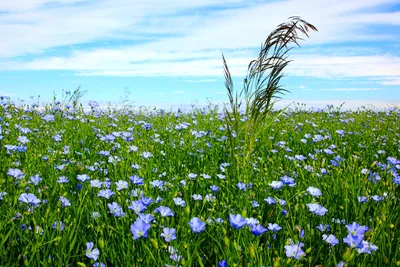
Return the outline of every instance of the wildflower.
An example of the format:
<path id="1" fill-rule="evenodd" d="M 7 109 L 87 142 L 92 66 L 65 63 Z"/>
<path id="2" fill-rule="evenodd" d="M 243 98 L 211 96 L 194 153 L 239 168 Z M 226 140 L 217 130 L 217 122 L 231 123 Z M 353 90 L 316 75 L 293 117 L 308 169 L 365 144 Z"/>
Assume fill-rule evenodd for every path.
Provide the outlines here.
<path id="1" fill-rule="evenodd" d="M 156 219 L 150 214 L 145 214 L 141 213 L 137 215 L 139 216 L 139 218 L 143 220 L 145 222 L 149 224 L 154 220 Z"/>
<path id="2" fill-rule="evenodd" d="M 71 204 L 68 199 L 62 196 L 60 196 L 59 199 L 60 203 L 61 201 L 62 207 L 72 206 L 71 205 Z"/>
<path id="3" fill-rule="evenodd" d="M 242 182 L 239 182 L 239 183 L 235 185 L 241 190 L 246 190 L 246 184 Z"/>
<path id="4" fill-rule="evenodd" d="M 228 267 L 227 261 L 225 260 L 221 260 L 223 261 L 218 262 L 218 267 Z"/>
<path id="5" fill-rule="evenodd" d="M 113 190 L 107 189 L 103 190 L 100 190 L 98 194 L 98 196 L 104 198 L 108 199 L 112 196 L 116 194 L 112 191 Z"/>
<path id="6" fill-rule="evenodd" d="M 182 198 L 178 197 L 177 198 L 173 198 L 175 204 L 179 206 L 184 207 L 186 206 L 186 203 Z"/>
<path id="7" fill-rule="evenodd" d="M 265 199 L 263 200 L 266 202 L 270 205 L 276 204 L 276 202 L 275 198 L 274 198 L 270 196 Z"/>
<path id="8" fill-rule="evenodd" d="M 86 255 L 87 257 L 96 261 L 98 258 L 100 254 L 100 252 L 97 248 L 93 249 L 94 245 L 93 242 L 88 242 L 87 244 L 86 242 L 86 247 L 87 247 L 86 251 Z"/>
<path id="9" fill-rule="evenodd" d="M 57 179 L 57 183 L 68 183 L 69 181 L 69 179 L 68 178 L 64 176 L 60 176 L 58 180 Z"/>
<path id="10" fill-rule="evenodd" d="M 204 198 L 202 196 L 197 194 L 193 194 L 192 197 L 194 200 L 201 200 Z"/>
<path id="11" fill-rule="evenodd" d="M 311 187 L 308 187 L 306 191 L 311 195 L 315 197 L 323 196 L 322 195 L 322 194 L 320 190 L 320 189 L 310 186 Z"/>
<path id="12" fill-rule="evenodd" d="M 175 240 L 176 238 L 176 230 L 173 228 L 163 228 L 163 234 L 162 232 L 161 236 L 164 237 L 166 242 L 170 242 L 171 240 Z"/>
<path id="13" fill-rule="evenodd" d="M 231 226 L 235 229 L 239 229 L 243 227 L 247 224 L 246 220 L 239 214 L 234 215 L 232 214 L 229 215 L 229 219 Z"/>
<path id="14" fill-rule="evenodd" d="M 330 226 L 327 224 L 323 225 L 325 224 L 321 224 L 316 227 L 316 228 L 320 230 L 321 232 L 330 231 Z"/>
<path id="15" fill-rule="evenodd" d="M 143 204 L 144 205 L 147 207 L 149 205 L 155 201 L 151 198 L 148 198 L 144 196 L 142 196 L 140 200 Z"/>
<path id="16" fill-rule="evenodd" d="M 119 191 L 124 190 L 122 189 L 127 189 L 128 187 L 128 182 L 127 182 L 123 180 L 120 180 L 114 184 L 117 186 L 116 190 Z"/>
<path id="17" fill-rule="evenodd" d="M 190 220 L 189 224 L 191 228 L 192 232 L 197 233 L 199 233 L 205 230 L 206 224 L 197 217 L 195 217 Z"/>
<path id="18" fill-rule="evenodd" d="M 159 207 L 155 209 L 155 212 L 159 212 L 162 217 L 173 217 L 174 215 L 174 214 L 170 208 L 168 207 L 163 206 L 159 206 Z"/>
<path id="19" fill-rule="evenodd" d="M 94 187 L 97 188 L 101 188 L 102 184 L 102 182 L 100 182 L 100 181 L 96 179 L 97 180 L 92 180 L 91 179 L 90 184 L 92 188 Z"/>
<path id="20" fill-rule="evenodd" d="M 3 200 L 3 197 L 8 194 L 5 192 L 0 192 L 0 200 Z"/>
<path id="21" fill-rule="evenodd" d="M 278 190 L 284 186 L 284 183 L 281 181 L 272 181 L 269 185 L 274 189 Z"/>
<path id="22" fill-rule="evenodd" d="M 84 174 L 80 175 L 77 175 L 77 180 L 82 181 L 80 182 L 84 182 L 90 179 L 88 175 Z"/>
<path id="23" fill-rule="evenodd" d="M 131 232 L 135 240 L 139 238 L 146 238 L 148 234 L 148 231 L 151 227 L 151 225 L 143 221 L 142 219 L 138 218 L 130 227 Z"/>
<path id="24" fill-rule="evenodd" d="M 363 240 L 359 246 L 357 248 L 358 253 L 364 253 L 371 254 L 372 251 L 376 251 L 378 248 L 377 246 L 373 244 L 368 242 L 368 241 Z"/>
<path id="25" fill-rule="evenodd" d="M 143 203 L 143 202 L 139 200 L 137 201 L 132 201 L 131 205 L 129 205 L 129 209 L 134 211 L 137 215 L 138 214 L 142 212 L 147 208 Z"/>
<path id="26" fill-rule="evenodd" d="M 261 225 L 259 224 L 254 224 L 251 229 L 251 232 L 256 236 L 258 236 L 262 234 L 268 230 Z"/>
<path id="27" fill-rule="evenodd" d="M 65 227 L 65 224 L 61 221 L 57 222 L 54 222 L 52 226 L 53 229 L 56 229 L 57 227 L 58 224 L 60 228 L 59 227 L 60 231 L 63 231 Z"/>
<path id="28" fill-rule="evenodd" d="M 282 229 L 282 227 L 281 227 L 277 224 L 275 223 L 271 224 L 273 223 L 268 223 L 268 229 L 274 232 L 276 232 Z"/>
<path id="29" fill-rule="evenodd" d="M 134 175 L 130 177 L 129 178 L 133 184 L 138 185 L 142 185 L 144 184 L 143 180 L 145 180 L 137 175 Z"/>
<path id="30" fill-rule="evenodd" d="M 325 215 L 326 212 L 328 212 L 328 210 L 322 206 L 318 204 L 314 203 L 307 204 L 308 207 L 310 212 L 311 212 L 316 215 L 321 216 Z"/>
<path id="31" fill-rule="evenodd" d="M 30 177 L 30 183 L 35 184 L 33 185 L 38 185 L 41 180 L 42 182 L 42 178 L 37 174 L 35 175 Z"/>
<path id="32" fill-rule="evenodd" d="M 210 188 L 212 192 L 217 192 L 219 189 L 219 187 L 215 185 L 211 185 Z"/>
<path id="33" fill-rule="evenodd" d="M 7 175 L 11 176 L 18 180 L 23 178 L 24 176 L 23 172 L 19 169 L 16 169 L 10 168 L 7 173 Z"/>
<path id="34" fill-rule="evenodd" d="M 119 206 L 118 203 L 114 202 L 113 203 L 109 203 L 108 206 L 110 210 L 110 212 L 113 216 L 118 217 L 124 217 L 125 215 L 125 214 L 122 209 L 123 208 Z"/>
<path id="35" fill-rule="evenodd" d="M 323 234 L 322 238 L 324 238 L 322 239 L 333 246 L 337 245 L 339 242 L 339 241 L 334 235 L 330 234 L 329 235 Z"/>
<path id="36" fill-rule="evenodd" d="M 285 246 L 286 254 L 286 256 L 290 258 L 294 258 L 298 260 L 303 256 L 305 255 L 305 252 L 300 248 L 304 246 L 305 245 L 301 242 L 300 242 L 297 244 L 293 244 L 291 240 L 290 243 L 292 244 Z"/>
<path id="37" fill-rule="evenodd" d="M 36 207 L 40 202 L 41 204 L 41 200 L 37 198 L 34 194 L 30 193 L 23 193 L 19 196 L 18 200 L 25 203 L 30 204 Z"/>

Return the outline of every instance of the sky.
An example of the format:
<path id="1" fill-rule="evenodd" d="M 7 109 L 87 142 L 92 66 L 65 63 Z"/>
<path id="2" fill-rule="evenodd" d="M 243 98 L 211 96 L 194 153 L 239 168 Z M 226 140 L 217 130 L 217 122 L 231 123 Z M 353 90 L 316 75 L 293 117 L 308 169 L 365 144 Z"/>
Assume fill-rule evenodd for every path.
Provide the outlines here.
<path id="1" fill-rule="evenodd" d="M 257 57 L 261 46 L 269 33 L 291 16 L 299 16 L 316 27 L 319 32 L 314 32 L 289 53 L 289 59 L 293 60 L 285 70 L 281 85 L 290 91 L 277 106 L 301 103 L 315 107 L 345 103 L 345 107 L 352 108 L 371 105 L 377 109 L 400 104 L 400 0 L 300 0 L 272 1 L 250 0 L 112 0 L 14 0 L 0 2 L 0 95 L 7 96 L 16 101 L 23 100 L 28 103 L 39 96 L 40 102 L 50 102 L 55 94 L 61 100 L 63 90 L 74 90 L 80 86 L 85 93 L 82 102 L 86 103 L 91 100 L 101 103 L 120 103 L 125 96 L 135 106 L 153 106 L 165 108 L 194 104 L 221 103 L 228 101 L 224 80 L 222 57 L 223 52 L 232 75 L 235 88 L 241 90 L 249 62 Z"/>

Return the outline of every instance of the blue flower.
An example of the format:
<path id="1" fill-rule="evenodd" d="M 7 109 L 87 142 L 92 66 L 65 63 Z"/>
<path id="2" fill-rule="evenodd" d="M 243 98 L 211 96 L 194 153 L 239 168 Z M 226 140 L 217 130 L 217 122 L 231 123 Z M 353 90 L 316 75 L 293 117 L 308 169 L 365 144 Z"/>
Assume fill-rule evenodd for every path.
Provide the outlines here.
<path id="1" fill-rule="evenodd" d="M 246 184 L 244 182 L 240 182 L 235 185 L 241 190 L 246 190 Z"/>
<path id="2" fill-rule="evenodd" d="M 189 224 L 191 228 L 192 232 L 199 233 L 205 230 L 206 224 L 197 217 L 195 217 L 190 220 Z"/>
<path id="3" fill-rule="evenodd" d="M 334 235 L 330 234 L 329 235 L 323 234 L 322 238 L 323 238 L 324 241 L 332 245 L 333 246 L 337 245 L 339 242 L 339 241 Z"/>
<path id="4" fill-rule="evenodd" d="M 137 215 L 138 214 L 142 212 L 148 208 L 141 202 L 143 201 L 138 200 L 136 201 L 132 201 L 131 205 L 128 207 L 129 209 L 134 211 Z"/>
<path id="5" fill-rule="evenodd" d="M 259 224 L 254 224 L 251 229 L 251 232 L 256 236 L 258 236 L 262 234 L 268 230 L 261 225 Z"/>
<path id="6" fill-rule="evenodd" d="M 274 232 L 276 232 L 282 229 L 282 227 L 281 227 L 277 224 L 275 223 L 271 224 L 273 223 L 268 223 L 268 229 Z"/>
<path id="7" fill-rule="evenodd" d="M 275 198 L 274 198 L 270 196 L 265 199 L 263 200 L 266 202 L 270 205 L 276 204 L 276 202 Z"/>
<path id="8" fill-rule="evenodd" d="M 163 228 L 163 234 L 162 232 L 161 236 L 164 237 L 166 242 L 170 242 L 171 240 L 175 240 L 176 238 L 176 230 L 173 228 Z"/>
<path id="9" fill-rule="evenodd" d="M 285 246 L 286 254 L 286 256 L 290 258 L 294 258 L 298 260 L 304 255 L 305 255 L 305 252 L 300 248 L 304 246 L 305 245 L 301 242 L 300 242 L 297 244 L 293 244 L 292 241 L 290 243 L 292 244 Z"/>
<path id="10" fill-rule="evenodd" d="M 150 214 L 145 214 L 141 213 L 137 215 L 140 216 L 138 217 L 144 221 L 149 224 L 154 220 L 156 219 Z"/>
<path id="11" fill-rule="evenodd" d="M 71 204 L 68 199 L 62 196 L 60 196 L 59 199 L 60 203 L 61 201 L 62 207 L 72 206 L 71 205 Z"/>
<path id="12" fill-rule="evenodd" d="M 156 207 L 155 212 L 159 212 L 162 217 L 167 217 L 165 216 L 173 217 L 174 215 L 174 214 L 170 208 L 169 207 L 161 206 L 157 208 Z"/>
<path id="13" fill-rule="evenodd" d="M 148 234 L 148 231 L 151 227 L 151 225 L 143 221 L 142 219 L 138 218 L 130 227 L 131 232 L 135 240 L 139 238 L 146 238 Z"/>
<path id="14" fill-rule="evenodd" d="M 234 215 L 232 214 L 229 215 L 229 220 L 232 227 L 236 229 L 239 229 L 243 227 L 247 224 L 246 220 L 239 214 Z"/>
<path id="15" fill-rule="evenodd" d="M 321 216 L 325 215 L 326 212 L 328 212 L 328 210 L 322 206 L 318 204 L 314 203 L 306 204 L 308 207 L 310 212 L 319 216 Z"/>
<path id="16" fill-rule="evenodd" d="M 269 185 L 274 189 L 278 190 L 284 186 L 284 183 L 281 181 L 272 181 Z"/>
<path id="17" fill-rule="evenodd" d="M 225 260 L 221 260 L 223 261 L 218 262 L 218 267 L 228 267 L 227 261 Z"/>
<path id="18" fill-rule="evenodd" d="M 111 214 L 116 217 L 124 217 L 125 215 L 125 214 L 122 209 L 123 208 L 119 206 L 118 203 L 114 202 L 110 204 L 109 202 L 108 206 Z"/>
<path id="19" fill-rule="evenodd" d="M 308 187 L 306 191 L 311 195 L 315 197 L 323 196 L 322 195 L 322 194 L 320 190 L 320 189 L 310 186 L 311 187 Z"/>
<path id="20" fill-rule="evenodd" d="M 93 242 L 88 242 L 87 244 L 86 242 L 86 247 L 87 247 L 86 251 L 86 255 L 87 257 L 96 261 L 98 258 L 100 254 L 100 252 L 97 248 L 93 249 L 94 245 Z"/>
<path id="21" fill-rule="evenodd" d="M 19 196 L 18 200 L 25 203 L 30 204 L 36 207 L 40 202 L 41 204 L 41 200 L 37 198 L 34 194 L 30 193 L 23 193 Z"/>

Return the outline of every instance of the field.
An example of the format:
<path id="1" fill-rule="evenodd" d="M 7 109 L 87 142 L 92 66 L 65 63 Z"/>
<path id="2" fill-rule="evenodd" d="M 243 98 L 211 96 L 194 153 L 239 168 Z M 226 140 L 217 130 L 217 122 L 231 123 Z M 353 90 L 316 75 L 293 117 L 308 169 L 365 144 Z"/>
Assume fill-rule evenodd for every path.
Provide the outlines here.
<path id="1" fill-rule="evenodd" d="M 0 266 L 351 266 L 400 266 L 400 120 L 400 111 L 394 108 L 381 111 L 365 109 L 349 112 L 330 107 L 320 110 L 290 109 L 278 116 L 277 112 L 270 113 L 269 122 L 262 125 L 247 165 L 233 165 L 232 152 L 239 158 L 245 152 L 240 145 L 245 136 L 237 133 L 228 134 L 225 116 L 214 106 L 204 109 L 193 107 L 192 111 L 135 110 L 98 109 L 93 101 L 90 110 L 67 108 L 58 102 L 47 105 L 45 110 L 14 104 L 4 98 L 0 110 L 1 139 L 0 190 Z M 243 115 L 239 124 L 247 120 Z"/>

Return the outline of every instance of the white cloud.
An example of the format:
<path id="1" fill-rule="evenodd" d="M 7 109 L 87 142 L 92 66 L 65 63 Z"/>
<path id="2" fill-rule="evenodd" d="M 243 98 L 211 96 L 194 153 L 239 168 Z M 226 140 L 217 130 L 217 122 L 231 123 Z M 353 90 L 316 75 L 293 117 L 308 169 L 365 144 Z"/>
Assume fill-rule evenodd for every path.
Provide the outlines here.
<path id="1" fill-rule="evenodd" d="M 178 0 L 174 1 L 148 0 L 131 1 L 123 0 L 107 1 L 57 0 L 15 0 L 0 2 L 0 11 L 7 11 L 0 14 L 0 23 L 2 27 L 0 38 L 0 58 L 4 58 L 0 64 L 0 70 L 71 70 L 82 76 L 185 76 L 189 77 L 222 76 L 221 51 L 225 54 L 232 76 L 245 76 L 249 61 L 257 56 L 253 49 L 257 49 L 268 33 L 289 16 L 298 15 L 317 26 L 320 32 L 311 34 L 311 39 L 305 41 L 304 46 L 352 41 L 396 40 L 400 35 L 394 34 L 369 33 L 368 28 L 376 25 L 400 26 L 400 12 L 377 11 L 382 7 L 399 2 L 396 0 L 338 0 L 329 2 L 316 0 L 290 0 L 269 2 L 230 0 Z M 379 54 L 359 56 L 355 54 L 326 56 L 319 54 L 317 47 L 311 53 L 307 50 L 295 50 L 294 59 L 287 70 L 288 75 L 330 78 L 357 77 L 379 77 L 381 85 L 398 85 L 400 74 L 400 57 Z M 73 51 L 64 56 L 44 56 L 39 53 L 53 49 L 54 54 L 58 46 L 66 46 L 68 51 Z M 90 48 L 79 48 L 80 44 L 97 41 L 108 42 L 118 47 L 111 48 L 97 47 L 95 42 Z M 221 4 L 227 8 L 210 11 L 185 12 L 189 10 Z M 134 45 L 123 44 L 119 45 L 114 44 L 114 40 L 147 40 Z M 32 60 L 13 58 L 27 53 L 37 53 Z M 189 78 L 187 82 L 195 82 Z"/>
<path id="2" fill-rule="evenodd" d="M 323 88 L 325 89 L 319 89 L 322 91 L 379 91 L 383 89 L 379 88 L 325 88 L 327 89 Z"/>

